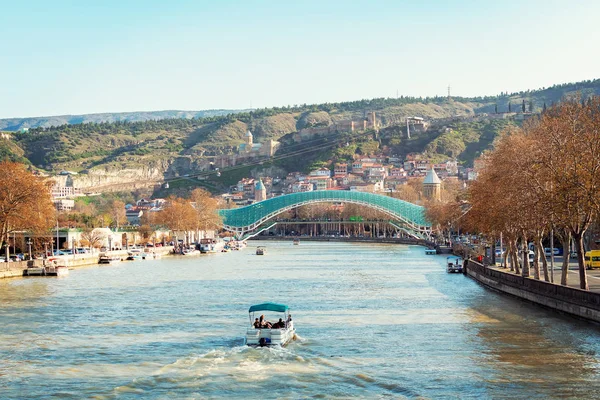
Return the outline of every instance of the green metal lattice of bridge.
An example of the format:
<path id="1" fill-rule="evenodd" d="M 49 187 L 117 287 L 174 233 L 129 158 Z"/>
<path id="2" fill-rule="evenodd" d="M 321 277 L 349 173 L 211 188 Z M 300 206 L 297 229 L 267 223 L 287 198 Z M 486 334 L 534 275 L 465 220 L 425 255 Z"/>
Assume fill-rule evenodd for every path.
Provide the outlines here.
<path id="1" fill-rule="evenodd" d="M 385 213 L 390 216 L 392 224 L 412 236 L 418 238 L 425 238 L 431 231 L 431 226 L 424 216 L 424 207 L 391 197 L 371 193 L 339 190 L 331 190 L 329 191 L 316 191 L 296 193 L 275 197 L 240 208 L 219 210 L 219 214 L 222 218 L 224 229 L 233 232 L 239 238 L 244 238 L 265 228 L 264 224 L 282 212 L 304 205 L 318 203 L 351 203 L 366 206 Z"/>

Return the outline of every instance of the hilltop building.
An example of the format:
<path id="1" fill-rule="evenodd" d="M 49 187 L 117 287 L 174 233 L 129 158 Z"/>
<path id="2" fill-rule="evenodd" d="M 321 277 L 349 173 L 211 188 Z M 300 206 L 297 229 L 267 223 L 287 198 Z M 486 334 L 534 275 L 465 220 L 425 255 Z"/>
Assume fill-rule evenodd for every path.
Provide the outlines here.
<path id="1" fill-rule="evenodd" d="M 255 143 L 253 140 L 253 134 L 248 130 L 245 136 L 246 142 L 239 145 L 238 150 L 239 156 L 244 158 L 267 157 L 272 157 L 279 148 L 281 143 L 273 140 L 269 140 L 265 143 Z"/>

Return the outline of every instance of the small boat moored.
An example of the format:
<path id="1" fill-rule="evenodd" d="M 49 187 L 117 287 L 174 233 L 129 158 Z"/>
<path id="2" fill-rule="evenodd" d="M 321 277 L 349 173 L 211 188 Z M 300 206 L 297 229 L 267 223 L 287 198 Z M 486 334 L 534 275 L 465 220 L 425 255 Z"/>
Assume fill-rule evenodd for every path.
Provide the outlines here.
<path id="1" fill-rule="evenodd" d="M 266 247 L 262 246 L 258 246 L 256 249 L 256 255 L 265 255 L 266 253 Z"/>
<path id="2" fill-rule="evenodd" d="M 450 256 L 448 257 L 447 258 L 447 272 L 450 273 L 462 273 L 463 271 L 463 261 L 461 257 L 455 256 Z"/>
<path id="3" fill-rule="evenodd" d="M 118 256 L 101 255 L 99 258 L 98 264 L 115 264 L 121 262 L 121 258 Z"/>
<path id="4" fill-rule="evenodd" d="M 181 254 L 185 256 L 196 256 L 201 254 L 200 250 L 198 250 L 194 248 L 186 248 L 181 251 Z"/>
<path id="5" fill-rule="evenodd" d="M 199 245 L 199 249 L 202 254 L 211 253 L 220 253 L 225 246 L 225 242 L 220 239 L 201 239 Z"/>
<path id="6" fill-rule="evenodd" d="M 250 325 L 247 329 L 246 334 L 246 345 L 251 346 L 260 346 L 260 347 L 277 345 L 284 346 L 292 340 L 295 340 L 295 328 L 287 305 L 274 303 L 261 303 L 263 304 L 254 305 L 249 308 L 249 313 Z M 277 322 L 271 323 L 261 315 L 260 318 L 255 317 L 255 313 L 262 313 L 264 312 L 274 312 L 280 315 Z M 262 327 L 260 324 L 262 321 Z"/>
<path id="7" fill-rule="evenodd" d="M 126 260 L 142 260 L 147 258 L 147 254 L 141 250 L 139 249 L 131 249 L 128 253 Z"/>
<path id="8" fill-rule="evenodd" d="M 436 255 L 437 253 L 436 249 L 435 248 L 431 249 L 433 248 L 428 248 L 426 249 L 425 250 L 425 255 Z"/>

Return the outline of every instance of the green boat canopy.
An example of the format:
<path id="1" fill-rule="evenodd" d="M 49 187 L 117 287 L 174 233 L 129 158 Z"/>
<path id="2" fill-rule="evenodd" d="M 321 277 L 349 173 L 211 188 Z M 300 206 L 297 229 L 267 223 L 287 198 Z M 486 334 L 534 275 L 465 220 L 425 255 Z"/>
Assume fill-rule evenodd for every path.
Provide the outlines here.
<path id="1" fill-rule="evenodd" d="M 249 312 L 264 311 L 286 312 L 287 311 L 289 307 L 286 305 L 274 303 L 261 303 L 263 304 L 254 305 L 250 307 Z"/>

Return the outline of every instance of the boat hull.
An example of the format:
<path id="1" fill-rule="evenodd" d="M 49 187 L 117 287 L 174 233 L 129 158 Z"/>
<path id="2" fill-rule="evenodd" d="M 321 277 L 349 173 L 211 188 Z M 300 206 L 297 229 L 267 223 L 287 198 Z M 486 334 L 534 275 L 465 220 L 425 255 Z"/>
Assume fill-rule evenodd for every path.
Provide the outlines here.
<path id="1" fill-rule="evenodd" d="M 295 339 L 295 328 L 292 326 L 282 329 L 261 329 L 249 328 L 246 333 L 246 345 L 255 347 L 272 346 L 285 346 Z"/>

